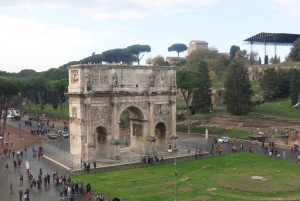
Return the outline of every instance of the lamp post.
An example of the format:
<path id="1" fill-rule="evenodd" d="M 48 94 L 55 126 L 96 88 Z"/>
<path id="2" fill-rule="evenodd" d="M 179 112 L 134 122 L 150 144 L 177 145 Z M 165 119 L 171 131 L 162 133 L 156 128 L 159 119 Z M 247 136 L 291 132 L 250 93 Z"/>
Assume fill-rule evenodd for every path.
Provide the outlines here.
<path id="1" fill-rule="evenodd" d="M 11 171 L 9 171 L 10 177 L 10 192 L 8 193 L 13 194 L 12 186 L 11 177 Z"/>
<path id="2" fill-rule="evenodd" d="M 175 134 L 177 133 L 173 134 L 172 134 L 170 138 L 173 142 L 175 147 L 174 151 L 176 152 L 175 154 L 174 163 L 174 167 L 175 171 L 174 169 L 175 183 L 175 201 L 177 201 L 177 171 L 176 167 L 177 163 L 176 165 L 177 161 L 177 150 L 178 152 L 177 146 L 177 142 L 178 136 Z"/>

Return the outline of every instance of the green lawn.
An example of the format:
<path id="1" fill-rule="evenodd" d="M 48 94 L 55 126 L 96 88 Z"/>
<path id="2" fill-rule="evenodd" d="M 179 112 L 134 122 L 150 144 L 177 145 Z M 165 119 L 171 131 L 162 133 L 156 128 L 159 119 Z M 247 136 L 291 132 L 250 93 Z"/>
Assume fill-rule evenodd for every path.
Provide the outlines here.
<path id="1" fill-rule="evenodd" d="M 208 128 L 209 135 L 210 134 L 221 136 L 226 136 L 232 138 L 246 139 L 248 140 L 251 138 L 249 137 L 250 133 L 249 130 L 235 129 L 228 129 L 230 130 L 215 128 Z M 205 128 L 203 127 L 191 127 L 191 133 L 195 133 L 204 134 L 205 132 Z M 187 133 L 187 125 L 177 125 L 176 127 L 176 131 L 179 132 Z"/>
<path id="2" fill-rule="evenodd" d="M 300 109 L 292 107 L 289 98 L 279 98 L 275 101 L 271 102 L 267 102 L 253 108 L 253 111 L 262 112 L 269 114 L 279 115 L 291 117 L 300 117 Z M 300 101 L 300 96 L 299 99 Z"/>
<path id="3" fill-rule="evenodd" d="M 177 163 L 177 200 L 210 200 L 208 199 L 225 201 L 240 200 L 300 200 L 300 179 L 299 164 L 286 162 L 282 160 L 260 156 L 248 153 L 239 153 L 226 156 L 203 159 L 189 162 Z M 158 200 L 170 201 L 174 200 L 174 164 L 165 165 L 119 171 L 85 175 L 73 176 L 72 180 L 78 180 L 83 179 L 85 184 L 90 183 L 92 187 L 92 194 L 102 193 L 108 201 L 116 196 L 127 201 L 149 201 Z M 268 181 L 256 180 L 252 180 L 251 176 L 263 176 Z M 202 168 L 209 165 L 213 168 Z M 215 190 L 206 190 L 215 188 Z"/>
<path id="4" fill-rule="evenodd" d="M 43 114 L 45 114 L 45 115 L 53 118 L 57 118 L 61 119 L 61 112 L 59 107 L 59 105 L 57 109 L 53 109 L 52 105 L 48 104 L 46 104 L 45 106 L 44 104 Z M 64 103 L 63 106 L 64 119 L 67 120 L 69 119 L 69 105 L 68 103 Z M 35 114 L 36 114 L 36 109 L 35 104 L 31 104 L 32 113 Z M 22 107 L 24 108 L 25 112 L 30 113 L 29 109 L 29 105 L 23 105 Z M 38 114 L 40 114 L 39 109 L 39 104 L 38 107 Z"/>

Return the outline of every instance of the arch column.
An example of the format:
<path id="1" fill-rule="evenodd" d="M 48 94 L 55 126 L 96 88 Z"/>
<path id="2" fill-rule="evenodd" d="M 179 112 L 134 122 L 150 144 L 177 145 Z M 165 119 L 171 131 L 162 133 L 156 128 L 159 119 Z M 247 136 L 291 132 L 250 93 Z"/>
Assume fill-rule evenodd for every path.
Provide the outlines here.
<path id="1" fill-rule="evenodd" d="M 176 101 L 172 100 L 170 101 L 171 105 L 171 135 L 176 133 Z"/>
<path id="2" fill-rule="evenodd" d="M 85 150 L 85 154 L 84 161 L 89 162 L 91 162 L 93 159 L 94 154 L 93 151 L 95 147 L 94 142 L 94 140 L 92 136 L 91 129 L 91 123 L 90 125 L 91 119 L 91 94 L 87 94 L 87 95 L 86 99 L 84 103 L 85 109 L 85 126 L 86 130 L 85 133 L 86 139 L 86 143 L 84 144 Z"/>
<path id="3" fill-rule="evenodd" d="M 154 136 L 155 138 L 155 133 L 154 118 L 154 106 L 153 102 L 149 102 L 149 126 L 150 136 Z"/>
<path id="4" fill-rule="evenodd" d="M 111 103 L 112 109 L 112 119 L 111 123 L 112 129 L 111 129 L 113 133 L 113 139 L 112 144 L 114 145 L 114 149 L 113 151 L 114 155 L 113 158 L 117 160 L 118 159 L 120 159 L 120 155 L 119 146 L 120 143 L 119 138 L 119 116 L 117 114 L 117 102 L 114 97 L 114 99 Z"/>

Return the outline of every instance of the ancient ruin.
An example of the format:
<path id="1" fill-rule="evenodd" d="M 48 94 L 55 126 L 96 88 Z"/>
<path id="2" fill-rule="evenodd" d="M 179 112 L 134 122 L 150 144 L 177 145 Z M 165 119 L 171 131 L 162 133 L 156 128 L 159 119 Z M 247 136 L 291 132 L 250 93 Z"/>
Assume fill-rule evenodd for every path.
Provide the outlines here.
<path id="1" fill-rule="evenodd" d="M 70 78 L 67 96 L 69 97 L 70 119 L 70 151 L 72 155 L 79 156 L 85 161 L 92 161 L 95 154 L 103 152 L 110 154 L 105 156 L 116 159 L 121 158 L 119 146 L 119 121 L 121 113 L 127 109 L 130 114 L 130 135 L 131 143 L 130 150 L 145 150 L 145 147 L 165 146 L 167 149 L 169 136 L 176 133 L 176 96 L 177 92 L 176 79 L 176 70 L 174 67 L 146 66 L 126 66 L 108 65 L 88 64 L 72 65 L 68 68 Z"/>

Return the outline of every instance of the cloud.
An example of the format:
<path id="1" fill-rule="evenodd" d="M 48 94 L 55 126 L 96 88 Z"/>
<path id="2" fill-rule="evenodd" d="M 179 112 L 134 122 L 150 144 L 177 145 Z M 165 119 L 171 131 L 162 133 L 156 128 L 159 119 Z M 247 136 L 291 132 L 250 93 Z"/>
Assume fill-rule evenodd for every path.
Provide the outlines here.
<path id="1" fill-rule="evenodd" d="M 10 70 L 9 71 L 17 72 L 21 69 L 30 67 L 43 70 L 52 67 L 57 67 L 65 62 L 68 58 L 71 60 L 75 50 L 91 44 L 87 35 L 88 31 L 77 29 L 67 29 L 63 30 L 59 29 L 50 29 L 35 18 L 26 19 L 18 18 L 12 18 L 8 15 L 0 15 L 0 59 L 6 65 L 2 67 Z"/>
<path id="2" fill-rule="evenodd" d="M 283 11 L 288 14 L 294 16 L 300 16 L 300 1 L 298 0 L 269 0 L 269 4 L 264 5 L 267 6 L 279 11 Z"/>
<path id="3" fill-rule="evenodd" d="M 140 1 L 134 0 L 93 0 L 88 2 L 80 0 L 35 0 L 9 0 L 11 1 L 4 0 L 0 0 L 0 8 L 19 9 L 36 9 L 41 7 L 45 7 L 51 9 L 66 9 L 75 12 L 83 13 L 90 16 L 94 19 L 121 19 L 126 20 L 132 18 L 143 19 L 151 15 L 155 15 L 156 13 L 167 14 L 181 12 L 189 12 L 198 9 L 201 7 L 209 5 L 213 5 L 219 2 L 219 0 L 144 0 Z"/>

